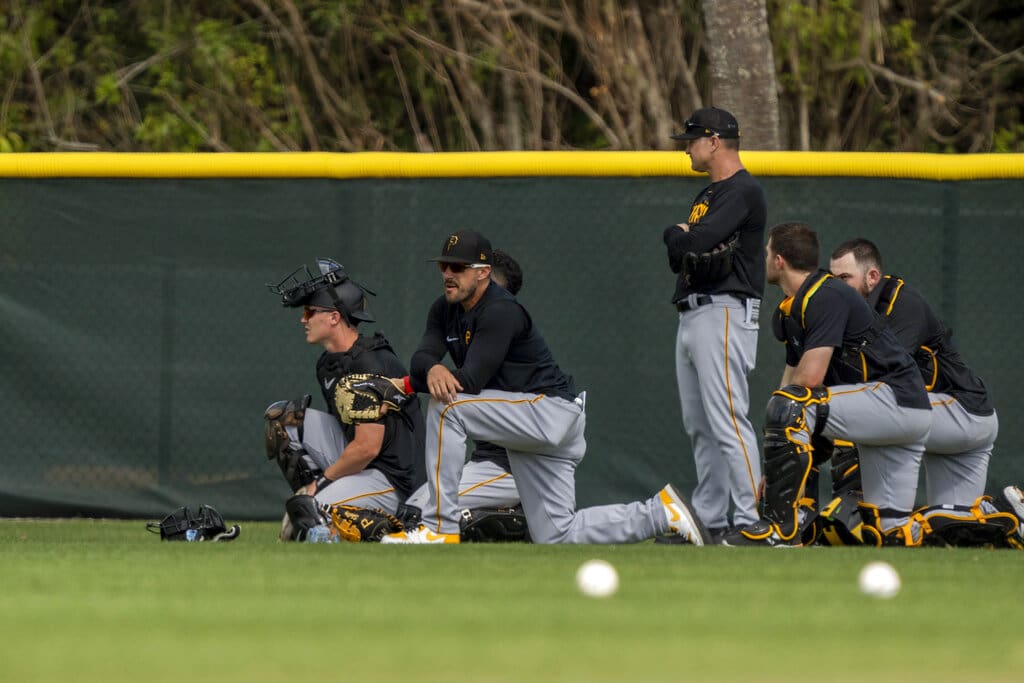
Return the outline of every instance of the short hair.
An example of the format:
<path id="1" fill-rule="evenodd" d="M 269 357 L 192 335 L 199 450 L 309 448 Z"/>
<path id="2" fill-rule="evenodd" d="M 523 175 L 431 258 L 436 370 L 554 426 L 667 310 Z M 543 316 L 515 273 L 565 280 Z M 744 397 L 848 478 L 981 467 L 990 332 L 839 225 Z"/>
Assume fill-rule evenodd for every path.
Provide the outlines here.
<path id="1" fill-rule="evenodd" d="M 523 285 L 523 274 L 520 265 L 507 253 L 501 250 L 495 249 L 492 255 L 491 276 L 494 281 L 512 294 L 517 295 Z"/>
<path id="2" fill-rule="evenodd" d="M 783 257 L 792 268 L 799 271 L 816 271 L 819 266 L 819 244 L 817 234 L 809 224 L 801 222 L 789 222 L 775 225 L 769 230 L 768 237 L 773 252 Z"/>
<path id="3" fill-rule="evenodd" d="M 832 260 L 838 259 L 848 254 L 852 253 L 855 260 L 859 265 L 869 267 L 873 266 L 882 272 L 882 256 L 877 246 L 872 242 L 865 238 L 856 238 L 845 241 L 836 248 L 831 255 Z"/>
<path id="4" fill-rule="evenodd" d="M 723 146 L 728 149 L 738 151 L 740 148 L 740 138 L 719 138 Z"/>

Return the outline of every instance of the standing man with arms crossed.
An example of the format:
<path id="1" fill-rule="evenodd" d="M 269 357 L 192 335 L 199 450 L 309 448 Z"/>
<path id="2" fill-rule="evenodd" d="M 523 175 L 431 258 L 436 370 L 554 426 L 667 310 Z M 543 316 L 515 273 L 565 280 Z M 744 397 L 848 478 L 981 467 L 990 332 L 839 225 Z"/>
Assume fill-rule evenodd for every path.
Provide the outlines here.
<path id="1" fill-rule="evenodd" d="M 912 520 L 921 456 L 931 423 L 931 413 L 927 393 L 913 360 L 858 294 L 818 266 L 819 248 L 817 235 L 806 223 L 783 223 L 770 229 L 766 251 L 767 282 L 778 285 L 786 296 L 772 318 L 773 333 L 785 344 L 786 364 L 779 387 L 768 400 L 764 427 L 765 487 L 764 518 L 726 537 L 725 545 L 800 545 L 803 526 L 813 517 L 815 492 L 806 489 L 813 468 L 828 459 L 834 439 L 853 441 L 859 445 L 864 501 L 861 505 L 864 542 L 877 545 L 915 545 L 920 538 Z"/>
<path id="2" fill-rule="evenodd" d="M 408 402 L 411 391 L 428 392 L 426 459 L 428 493 L 420 527 L 383 537 L 382 543 L 459 543 L 459 485 L 464 464 L 467 438 L 487 441 L 506 448 L 532 538 L 537 543 L 631 543 L 675 532 L 698 546 L 709 542 L 705 528 L 670 484 L 646 501 L 576 510 L 574 473 L 585 452 L 585 399 L 576 393 L 573 379 L 560 369 L 528 312 L 510 293 L 490 282 L 492 251 L 488 239 L 469 229 L 448 235 L 437 260 L 445 292 L 431 306 L 423 339 L 411 362 L 411 376 L 399 379 L 372 376 L 356 382 L 396 406 Z M 454 370 L 440 363 L 445 355 L 451 355 Z M 365 398 L 353 390 L 352 404 Z"/>
<path id="3" fill-rule="evenodd" d="M 932 410 L 932 424 L 923 455 L 926 509 L 920 512 L 924 522 L 924 544 L 975 545 L 1021 545 L 1019 521 L 1005 513 L 1015 514 L 1012 502 L 1024 498 L 1017 486 L 1006 486 L 993 503 L 983 498 L 989 463 L 998 431 L 998 419 L 984 382 L 966 365 L 952 340 L 952 332 L 934 312 L 922 294 L 899 277 L 882 274 L 882 256 L 875 243 L 863 238 L 856 238 L 840 244 L 831 254 L 830 271 L 864 297 L 905 349 L 914 357 L 929 394 Z"/>
<path id="4" fill-rule="evenodd" d="M 740 527 L 758 520 L 758 488 L 761 476 L 757 439 L 748 417 L 749 403 L 748 375 L 754 367 L 758 336 L 759 307 L 764 288 L 763 245 L 767 211 L 763 189 L 742 165 L 739 156 L 739 128 L 735 118 L 727 111 L 714 108 L 698 109 L 686 123 L 684 132 L 671 137 L 685 142 L 693 170 L 708 173 L 712 182 L 695 197 L 687 222 L 667 227 L 663 234 L 670 268 L 678 277 L 672 301 L 677 308 L 676 371 L 684 427 L 691 442 L 698 480 L 692 499 L 694 507 L 717 541 L 729 531 L 730 500 L 733 506 L 732 525 Z"/>

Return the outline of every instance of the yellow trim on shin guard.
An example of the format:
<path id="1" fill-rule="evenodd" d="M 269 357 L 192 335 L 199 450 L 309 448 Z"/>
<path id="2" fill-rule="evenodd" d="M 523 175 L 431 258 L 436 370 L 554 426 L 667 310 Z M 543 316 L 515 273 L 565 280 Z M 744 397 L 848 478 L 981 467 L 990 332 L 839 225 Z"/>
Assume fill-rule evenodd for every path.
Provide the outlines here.
<path id="1" fill-rule="evenodd" d="M 807 405 L 825 405 L 832 394 L 826 386 L 812 388 L 799 385 L 788 385 L 772 392 L 766 412 L 763 447 L 766 488 L 764 498 L 764 520 L 772 530 L 768 533 L 787 543 L 804 540 L 804 527 L 813 523 L 817 491 L 808 491 L 809 481 L 818 481 L 812 474 L 815 470 L 813 438 L 807 422 Z M 744 534 L 753 540 L 766 538 L 763 525 L 754 535 Z M 823 427 L 827 418 L 827 409 L 818 416 L 818 426 Z"/>
<path id="2" fill-rule="evenodd" d="M 923 545 L 961 547 L 1005 547 L 1021 549 L 1021 544 L 1017 535 L 1019 520 L 1011 513 L 997 510 L 993 505 L 993 512 L 986 512 L 981 505 L 985 502 L 992 503 L 992 497 L 982 495 L 969 508 L 965 506 L 928 506 L 915 512 L 915 519 L 920 525 Z"/>
<path id="3" fill-rule="evenodd" d="M 873 545 L 877 547 L 886 546 L 919 547 L 923 536 L 920 525 L 921 519 L 917 513 L 910 514 L 907 523 L 882 531 L 880 509 L 875 505 L 861 501 L 858 505 L 863 521 L 861 536 L 865 545 Z"/>

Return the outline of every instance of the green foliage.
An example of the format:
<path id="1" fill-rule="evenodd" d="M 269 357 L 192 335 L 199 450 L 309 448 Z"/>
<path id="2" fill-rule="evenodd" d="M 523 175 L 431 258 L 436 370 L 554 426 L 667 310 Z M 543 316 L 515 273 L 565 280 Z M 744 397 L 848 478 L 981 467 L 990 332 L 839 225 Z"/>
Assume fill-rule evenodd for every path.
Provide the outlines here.
<path id="1" fill-rule="evenodd" d="M 155 104 L 145 112 L 139 125 L 134 128 L 135 138 L 148 149 L 157 152 L 168 152 L 177 151 L 188 152 L 201 150 L 202 139 L 194 128 L 188 125 L 181 117 Z"/>
<path id="2" fill-rule="evenodd" d="M 1024 153 L 1024 125 L 1018 124 L 1013 127 L 996 131 L 993 140 L 993 152 L 1020 153 Z"/>
<path id="3" fill-rule="evenodd" d="M 298 24 L 284 3 L 89 0 L 10 0 L 0 18 L 0 70 L 5 76 L 0 122 L 3 149 L 47 150 L 88 148 L 117 150 L 416 149 L 425 138 L 433 149 L 503 149 L 515 138 L 538 148 L 646 148 L 665 122 L 650 120 L 653 111 L 680 121 L 696 102 L 713 100 L 700 20 L 701 0 L 654 0 L 639 4 L 597 0 L 535 0 L 528 10 L 503 14 L 498 4 L 437 0 L 344 0 L 293 0 Z M 1018 49 L 1024 21 L 1011 0 L 968 4 L 944 0 L 922 4 L 850 0 L 767 0 L 783 114 L 793 138 L 797 109 L 808 109 L 812 149 L 900 149 L 977 151 L 1020 148 L 1021 136 L 1014 114 L 1024 106 L 1024 66 L 1005 56 Z M 631 33 L 631 17 L 639 17 L 641 32 Z M 648 98 L 661 98 L 663 107 L 650 107 Z M 921 89 L 930 93 L 922 112 Z"/>
<path id="4" fill-rule="evenodd" d="M 25 151 L 24 141 L 21 138 L 17 133 L 10 132 L 5 134 L 0 134 L 0 153 L 8 153 Z"/>
<path id="5" fill-rule="evenodd" d="M 1024 76 L 1020 60 L 1007 58 L 1013 50 L 1018 50 L 1024 19 L 1009 0 L 989 3 L 959 3 L 943 0 L 922 5 L 877 2 L 769 0 L 769 13 L 785 116 L 790 122 L 790 137 L 796 137 L 796 109 L 803 107 L 810 112 L 811 149 L 942 151 L 985 151 L 1011 148 L 1020 137 L 1012 119 L 1024 102 L 1019 87 L 1004 105 L 996 104 L 1008 90 L 1006 82 L 1020 83 Z"/>
<path id="6" fill-rule="evenodd" d="M 98 104 L 111 104 L 115 105 L 121 102 L 120 90 L 116 78 L 113 74 L 103 74 L 98 78 L 95 90 L 95 99 Z"/>

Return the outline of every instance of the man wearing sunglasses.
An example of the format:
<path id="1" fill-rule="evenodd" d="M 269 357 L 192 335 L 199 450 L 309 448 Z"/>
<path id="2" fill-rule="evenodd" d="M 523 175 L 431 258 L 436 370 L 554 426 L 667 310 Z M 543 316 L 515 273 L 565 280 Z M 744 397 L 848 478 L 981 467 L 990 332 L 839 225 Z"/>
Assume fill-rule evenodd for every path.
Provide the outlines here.
<path id="1" fill-rule="evenodd" d="M 585 396 L 577 393 L 572 377 L 562 371 L 527 311 L 510 293 L 490 281 L 493 252 L 489 241 L 477 232 L 466 230 L 448 235 L 437 260 L 444 292 L 431 306 L 423 338 L 412 359 L 410 376 L 390 380 L 394 386 L 430 395 L 426 421 L 427 494 L 420 526 L 383 537 L 381 543 L 444 544 L 460 543 L 459 489 L 465 462 L 467 439 L 484 440 L 505 448 L 534 543 L 630 543 L 673 533 L 699 546 L 708 542 L 707 532 L 671 484 L 646 501 L 576 510 L 574 473 L 585 452 Z M 446 354 L 452 359 L 453 369 L 441 363 Z"/>
<path id="2" fill-rule="evenodd" d="M 378 421 L 343 425 L 338 418 L 334 397 L 335 386 L 342 377 L 355 373 L 403 374 L 406 370 L 381 332 L 370 335 L 359 334 L 358 324 L 376 320 L 367 308 L 364 288 L 350 279 L 341 265 L 329 259 L 319 261 L 320 274 L 287 288 L 277 287 L 284 305 L 303 310 L 300 320 L 307 344 L 320 346 L 324 349 L 316 364 L 317 380 L 329 412 L 308 409 L 308 400 L 283 421 L 298 421 L 298 427 L 289 433 L 290 443 L 276 454 L 286 478 L 297 494 L 313 496 L 320 505 L 339 503 L 364 508 L 379 508 L 394 514 L 400 504 L 423 479 L 416 476 L 423 449 L 422 416 L 417 402 L 413 401 L 402 411 L 385 415 Z M 281 538 L 295 535 L 285 522 Z"/>
<path id="3" fill-rule="evenodd" d="M 524 517 L 521 512 L 520 501 L 505 448 L 485 441 L 478 441 L 463 471 L 459 486 L 459 507 L 462 512 L 462 541 L 504 541 L 525 540 L 527 533 Z M 506 252 L 493 249 L 490 280 L 516 297 L 522 287 L 523 277 L 520 265 Z M 404 514 L 399 515 L 406 524 L 417 525 L 428 497 L 428 490 L 425 483 L 411 495 L 404 505 Z"/>
<path id="4" fill-rule="evenodd" d="M 691 442 L 697 477 L 692 504 L 715 538 L 723 538 L 731 526 L 742 527 L 759 519 L 757 490 L 762 476 L 757 439 L 748 417 L 749 400 L 748 375 L 754 367 L 758 336 L 759 309 L 764 289 L 765 274 L 762 253 L 767 210 L 763 189 L 742 165 L 739 156 L 740 127 L 730 112 L 715 108 L 698 109 L 685 124 L 684 132 L 671 137 L 684 142 L 694 171 L 708 173 L 711 183 L 694 198 L 686 221 L 663 229 L 670 269 L 678 276 L 672 302 L 677 309 L 676 370 L 684 428 Z"/>

